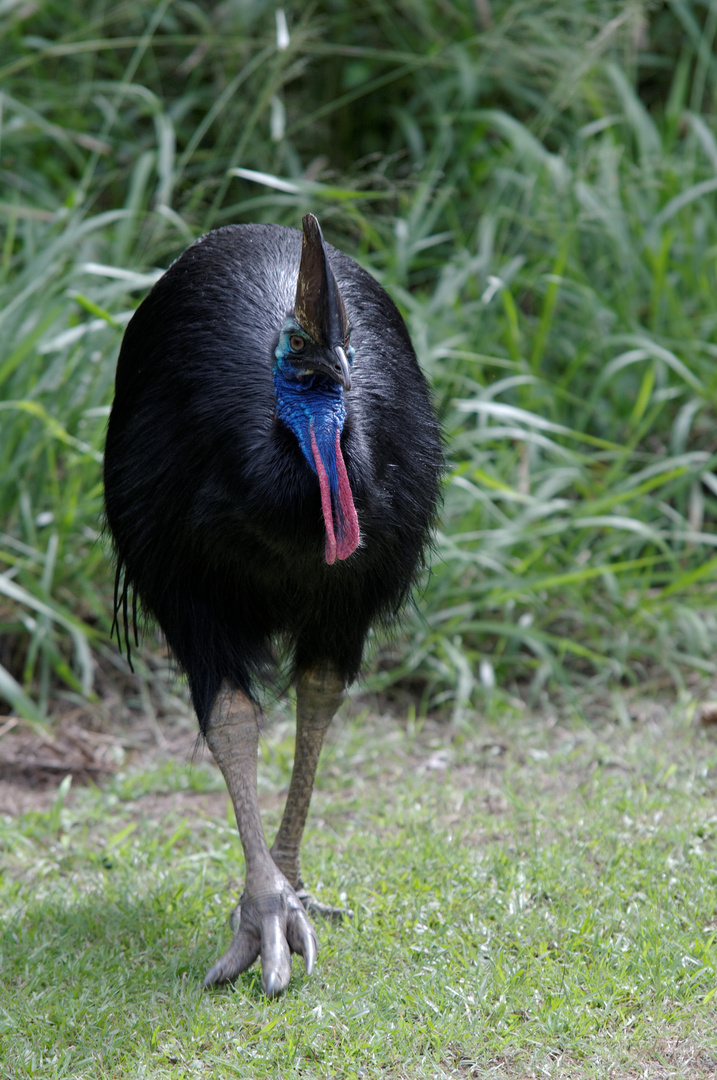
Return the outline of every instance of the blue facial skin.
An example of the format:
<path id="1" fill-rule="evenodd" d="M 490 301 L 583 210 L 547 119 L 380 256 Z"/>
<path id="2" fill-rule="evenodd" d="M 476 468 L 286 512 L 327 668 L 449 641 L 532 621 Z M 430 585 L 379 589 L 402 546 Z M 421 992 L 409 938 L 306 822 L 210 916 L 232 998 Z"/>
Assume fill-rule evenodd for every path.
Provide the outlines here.
<path id="1" fill-rule="evenodd" d="M 273 382 L 279 418 L 296 436 L 303 453 L 313 472 L 317 472 L 311 445 L 310 431 L 313 427 L 318 451 L 326 471 L 334 507 L 338 506 L 337 492 L 338 488 L 335 443 L 337 431 L 342 433 L 346 412 L 342 387 L 333 378 L 313 370 L 311 359 L 320 350 L 293 319 L 287 319 L 281 332 L 275 355 L 273 370 Z M 305 343 L 304 349 L 298 351 L 291 348 L 290 339 L 300 337 Z M 354 351 L 350 344 L 345 351 L 349 363 L 353 362 Z"/>

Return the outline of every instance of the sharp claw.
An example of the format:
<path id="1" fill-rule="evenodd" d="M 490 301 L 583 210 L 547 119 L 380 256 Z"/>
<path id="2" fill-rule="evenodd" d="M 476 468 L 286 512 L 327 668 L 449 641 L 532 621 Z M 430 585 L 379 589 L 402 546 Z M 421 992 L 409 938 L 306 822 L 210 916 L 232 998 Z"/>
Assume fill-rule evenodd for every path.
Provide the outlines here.
<path id="1" fill-rule="evenodd" d="M 223 966 L 221 961 L 217 961 L 209 970 L 206 975 L 203 982 L 203 986 L 205 989 L 222 982 L 222 972 Z"/>
<path id="2" fill-rule="evenodd" d="M 264 977 L 262 977 L 262 986 L 267 997 L 271 999 L 279 995 L 285 988 L 286 984 L 282 984 L 282 980 L 278 971 L 272 970 Z"/>
<path id="3" fill-rule="evenodd" d="M 307 977 L 311 975 L 313 970 L 316 957 L 316 944 L 312 933 L 305 933 L 302 938 L 303 953 Z"/>
<path id="4" fill-rule="evenodd" d="M 287 934 L 290 946 L 293 951 L 303 956 L 307 975 L 312 973 L 317 953 L 317 942 L 315 933 L 311 924 L 302 909 L 297 909 L 291 915 L 287 924 Z"/>

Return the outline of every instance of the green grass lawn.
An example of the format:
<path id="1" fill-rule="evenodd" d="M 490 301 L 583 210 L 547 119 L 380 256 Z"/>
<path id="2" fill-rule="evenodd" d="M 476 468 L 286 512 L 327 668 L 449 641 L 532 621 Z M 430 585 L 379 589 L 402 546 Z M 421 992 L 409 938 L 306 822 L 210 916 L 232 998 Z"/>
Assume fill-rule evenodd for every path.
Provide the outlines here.
<path id="1" fill-rule="evenodd" d="M 256 969 L 242 976 L 233 988 L 202 991 L 202 975 L 229 939 L 227 920 L 242 873 L 241 850 L 219 773 L 205 760 L 191 760 L 194 732 L 189 722 L 180 754 L 130 766 L 102 789 L 75 787 L 49 809 L 2 821 L 0 1073 L 4 1077 L 246 1077 L 709 1076 L 717 1066 L 717 730 L 697 724 L 693 700 L 669 708 L 619 697 L 592 704 L 591 723 L 571 712 L 535 716 L 521 710 L 461 729 L 364 713 L 339 719 L 322 762 L 304 850 L 304 875 L 321 897 L 353 907 L 356 918 L 338 927 L 319 925 L 320 952 L 316 972 L 308 981 L 297 958 L 288 992 L 273 1003 L 263 998 Z M 291 724 L 280 718 L 265 735 L 260 786 L 268 829 L 276 826 L 291 764 Z"/>

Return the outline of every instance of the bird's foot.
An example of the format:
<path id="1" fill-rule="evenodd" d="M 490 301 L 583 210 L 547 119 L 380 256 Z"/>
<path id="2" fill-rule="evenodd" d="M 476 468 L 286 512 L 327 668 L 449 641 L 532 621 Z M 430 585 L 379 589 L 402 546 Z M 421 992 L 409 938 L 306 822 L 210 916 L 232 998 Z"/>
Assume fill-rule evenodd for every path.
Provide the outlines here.
<path id="1" fill-rule="evenodd" d="M 308 914 L 314 917 L 319 917 L 336 924 L 348 919 L 353 919 L 354 913 L 351 908 L 336 907 L 319 901 L 301 884 L 296 893 Z"/>
<path id="2" fill-rule="evenodd" d="M 345 920 L 350 920 L 354 918 L 353 909 L 334 906 L 319 901 L 301 882 L 295 892 L 307 913 L 315 918 L 321 918 L 334 924 L 338 924 Z M 244 899 L 244 894 L 232 912 L 230 918 L 230 928 L 234 934 L 240 926 L 242 906 Z"/>
<path id="3" fill-rule="evenodd" d="M 312 973 L 317 951 L 317 939 L 301 899 L 278 871 L 271 892 L 264 891 L 253 895 L 244 895 L 232 914 L 232 928 L 236 930 L 231 944 L 222 957 L 211 967 L 204 980 L 205 987 L 230 982 L 249 967 L 261 955 L 262 987 L 267 997 L 274 998 L 288 986 L 291 970 L 291 952 L 303 955 L 307 976 Z"/>

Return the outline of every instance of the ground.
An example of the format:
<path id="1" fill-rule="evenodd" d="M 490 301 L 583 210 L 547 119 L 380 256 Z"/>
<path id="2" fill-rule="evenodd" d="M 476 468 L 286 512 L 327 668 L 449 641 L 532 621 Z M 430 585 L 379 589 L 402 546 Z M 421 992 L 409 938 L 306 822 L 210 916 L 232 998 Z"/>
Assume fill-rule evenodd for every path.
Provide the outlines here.
<path id="1" fill-rule="evenodd" d="M 356 924 L 320 929 L 319 967 L 309 981 L 296 960 L 290 988 L 278 1003 L 262 1002 L 255 972 L 241 977 L 233 991 L 201 993 L 201 974 L 227 939 L 226 917 L 241 885 L 241 857 L 222 780 L 199 741 L 188 702 L 165 680 L 153 702 L 133 685 L 108 682 L 94 710 L 61 703 L 52 736 L 8 717 L 0 726 L 0 813 L 5 816 L 6 980 L 18 1014 L 7 1026 L 8 1061 L 36 1061 L 44 1022 L 53 1055 L 64 1053 L 70 1075 L 83 1076 L 81 1052 L 95 1055 L 92 1075 L 131 1076 L 140 1063 L 146 1076 L 225 1075 L 251 1075 L 403 1077 L 617 1077 L 702 1078 L 717 1072 L 717 711 L 713 688 L 696 685 L 675 696 L 658 683 L 628 692 L 620 688 L 530 708 L 516 696 L 486 703 L 485 712 L 454 721 L 417 717 L 410 699 L 388 701 L 355 694 L 336 719 L 322 758 L 308 829 L 305 868 L 322 897 L 354 907 Z M 259 765 L 261 804 L 270 835 L 278 820 L 291 768 L 293 723 L 290 705 L 282 705 L 267 720 Z M 91 1050 L 94 1018 L 113 1016 L 120 994 L 121 1007 L 138 1015 L 139 1047 L 101 1041 Z M 26 1018 L 45 1017 L 28 1042 Z M 28 1067 L 11 1076 L 55 1075 Z M 76 996 L 89 977 L 89 1004 Z M 33 972 L 33 957 L 42 955 L 45 973 Z M 42 923 L 50 903 L 56 930 Z M 130 982 L 116 981 L 128 959 Z"/>

